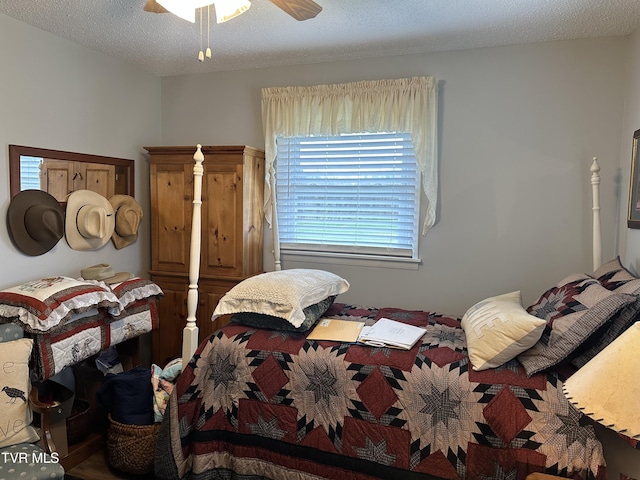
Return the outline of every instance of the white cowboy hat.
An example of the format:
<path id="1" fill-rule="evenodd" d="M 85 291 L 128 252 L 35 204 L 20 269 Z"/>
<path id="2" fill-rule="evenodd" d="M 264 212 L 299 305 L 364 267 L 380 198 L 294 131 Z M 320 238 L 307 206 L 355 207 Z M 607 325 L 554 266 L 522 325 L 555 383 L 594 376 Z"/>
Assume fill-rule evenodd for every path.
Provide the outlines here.
<path id="1" fill-rule="evenodd" d="M 128 195 L 114 195 L 108 199 L 115 211 L 115 227 L 112 239 L 116 249 L 121 249 L 135 242 L 138 236 L 138 229 L 143 213 L 142 208 L 134 198 Z"/>
<path id="2" fill-rule="evenodd" d="M 112 205 L 104 196 L 89 190 L 78 190 L 71 193 L 67 198 L 65 232 L 67 242 L 72 249 L 85 251 L 90 250 L 97 250 L 106 244 L 112 236 L 115 226 L 115 217 Z"/>
<path id="3" fill-rule="evenodd" d="M 26 190 L 19 193 L 12 199 L 7 211 L 7 227 L 11 238 L 15 246 L 24 253 L 31 256 L 41 255 L 51 250 L 64 235 L 64 210 L 58 201 L 49 193 L 39 190 Z"/>

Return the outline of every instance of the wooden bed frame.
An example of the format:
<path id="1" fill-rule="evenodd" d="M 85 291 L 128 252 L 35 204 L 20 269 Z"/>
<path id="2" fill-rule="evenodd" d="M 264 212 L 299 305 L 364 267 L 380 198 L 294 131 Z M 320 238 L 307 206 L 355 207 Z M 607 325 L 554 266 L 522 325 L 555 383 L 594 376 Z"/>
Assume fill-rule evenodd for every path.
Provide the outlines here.
<path id="1" fill-rule="evenodd" d="M 199 331 L 196 321 L 196 312 L 198 301 L 198 284 L 201 243 L 201 219 L 203 166 L 204 156 L 199 143 L 193 158 L 195 162 L 193 170 L 194 182 L 193 207 L 190 255 L 189 288 L 187 298 L 187 319 L 183 332 L 182 365 L 186 365 L 190 360 L 198 345 L 198 335 Z M 595 156 L 590 167 L 591 174 L 592 196 L 592 239 L 593 271 L 601 265 L 602 260 L 601 245 L 601 231 L 599 193 L 600 179 L 600 167 Z M 274 244 L 276 259 L 276 266 L 279 267 L 280 263 L 279 252 L 277 248 L 277 226 L 274 221 L 273 229 L 274 235 Z M 276 218 L 275 210 L 272 217 Z"/>

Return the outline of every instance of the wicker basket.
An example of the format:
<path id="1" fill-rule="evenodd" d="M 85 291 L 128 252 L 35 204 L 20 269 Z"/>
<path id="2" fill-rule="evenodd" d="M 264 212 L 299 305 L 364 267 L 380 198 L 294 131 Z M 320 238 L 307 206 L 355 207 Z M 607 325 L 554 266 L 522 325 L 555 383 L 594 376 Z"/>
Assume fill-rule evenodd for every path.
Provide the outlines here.
<path id="1" fill-rule="evenodd" d="M 67 432 L 67 441 L 69 445 L 77 443 L 85 438 L 90 433 L 91 425 L 91 405 L 86 401 L 81 399 L 75 398 L 70 416 L 68 417 L 66 422 Z"/>
<path id="2" fill-rule="evenodd" d="M 152 473 L 154 469 L 154 461 L 156 438 L 160 428 L 160 423 L 142 426 L 125 424 L 115 421 L 109 414 L 109 426 L 107 438 L 107 456 L 109 464 L 114 468 L 123 472 L 139 475 Z"/>

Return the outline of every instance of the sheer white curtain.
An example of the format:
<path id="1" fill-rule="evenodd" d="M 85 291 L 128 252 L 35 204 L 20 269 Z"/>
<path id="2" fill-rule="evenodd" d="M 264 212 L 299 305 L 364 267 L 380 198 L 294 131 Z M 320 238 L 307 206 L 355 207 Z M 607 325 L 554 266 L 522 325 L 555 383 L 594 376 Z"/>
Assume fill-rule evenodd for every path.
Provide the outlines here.
<path id="1" fill-rule="evenodd" d="M 434 225 L 436 217 L 437 187 L 437 81 L 434 77 L 413 77 L 409 78 L 304 87 L 275 87 L 262 89 L 262 116 L 265 139 L 265 218 L 274 228 L 274 246 L 277 250 L 277 220 L 275 216 L 274 163 L 276 156 L 276 140 L 278 136 L 328 135 L 338 135 L 342 133 L 381 132 L 410 132 L 417 160 L 421 171 L 423 188 L 427 198 L 427 211 L 422 230 L 423 235 Z M 278 268 L 280 258 L 276 258 Z"/>

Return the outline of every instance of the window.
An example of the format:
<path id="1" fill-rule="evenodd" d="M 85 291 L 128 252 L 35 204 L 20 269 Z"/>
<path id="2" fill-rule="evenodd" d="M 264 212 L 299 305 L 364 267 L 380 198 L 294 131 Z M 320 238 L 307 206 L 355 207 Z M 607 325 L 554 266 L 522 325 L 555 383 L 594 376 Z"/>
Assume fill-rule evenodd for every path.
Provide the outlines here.
<path id="1" fill-rule="evenodd" d="M 323 252 L 364 256 L 417 259 L 420 175 L 409 133 L 366 133 L 322 136 L 278 137 L 276 159 L 276 192 L 280 245 L 283 252 Z"/>
<path id="2" fill-rule="evenodd" d="M 437 101 L 438 81 L 433 77 L 406 78 L 324 85 L 263 88 L 261 97 L 262 115 L 265 138 L 265 221 L 273 227 L 274 269 L 281 269 L 281 251 L 290 254 L 309 251 L 308 256 L 324 256 L 323 261 L 331 263 L 348 262 L 358 254 L 357 265 L 382 266 L 378 259 L 393 259 L 395 268 L 418 268 L 417 247 L 417 230 L 418 200 L 425 199 L 422 236 L 435 224 L 438 191 L 437 136 Z M 402 154 L 389 154 L 390 164 L 368 165 L 374 153 L 366 141 L 385 134 L 375 132 L 398 132 L 385 139 L 390 146 L 398 142 L 411 146 L 418 173 L 406 181 L 421 180 L 421 188 L 414 187 L 411 199 L 389 191 L 392 171 L 394 182 L 403 170 L 409 168 L 407 150 L 400 149 Z M 337 168 L 337 160 L 342 158 L 335 149 L 338 139 L 362 143 L 346 157 L 349 161 Z M 303 157 L 309 153 L 301 140 L 319 140 L 318 149 L 325 155 L 313 159 L 316 164 L 311 168 Z M 313 184 L 305 180 L 298 180 L 295 176 L 323 182 L 324 197 L 310 189 Z M 356 171 L 353 160 L 359 158 L 368 169 L 365 173 Z M 276 172 L 276 163 L 287 165 L 285 173 L 279 176 Z M 338 189 L 338 170 L 345 170 L 350 173 L 341 173 L 342 189 Z M 363 191 L 365 180 L 371 180 L 368 197 Z M 413 216 L 405 216 L 409 202 L 413 202 Z M 304 219 L 302 205 L 309 200 L 311 204 Z M 354 132 L 373 132 L 370 136 L 352 136 Z M 295 190 L 306 186 L 311 190 L 302 194 Z M 289 208 L 277 207 L 276 197 Z M 320 158 L 327 162 L 320 171 Z M 290 224 L 281 227 L 281 217 Z M 336 239 L 338 232 L 346 237 Z M 353 187 L 357 181 L 360 186 L 359 190 Z M 352 211 L 355 203 L 360 210 Z M 425 194 L 419 198 L 418 189 Z M 310 237 L 301 234 L 313 232 Z"/>
<path id="3" fill-rule="evenodd" d="M 22 155 L 20 158 L 20 190 L 35 189 L 39 190 L 41 186 L 40 178 L 41 174 L 41 167 L 43 160 L 42 158 Z"/>

